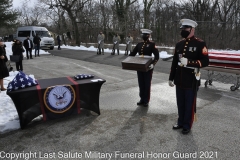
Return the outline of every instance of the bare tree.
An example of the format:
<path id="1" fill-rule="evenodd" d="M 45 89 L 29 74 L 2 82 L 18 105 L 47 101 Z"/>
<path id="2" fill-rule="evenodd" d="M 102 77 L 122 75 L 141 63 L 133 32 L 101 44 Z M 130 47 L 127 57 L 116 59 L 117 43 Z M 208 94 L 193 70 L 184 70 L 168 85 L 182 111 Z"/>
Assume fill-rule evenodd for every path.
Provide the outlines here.
<path id="1" fill-rule="evenodd" d="M 127 27 L 128 23 L 127 25 L 128 20 L 128 16 L 127 16 L 129 9 L 130 5 L 131 5 L 137 1 L 138 0 L 115 0 L 115 4 L 116 14 L 118 18 L 118 22 L 120 23 L 118 23 L 122 31 L 122 33 L 126 34 L 127 30 Z"/>
<path id="2" fill-rule="evenodd" d="M 150 10 L 154 2 L 154 0 L 143 0 L 144 8 L 144 28 L 149 28 L 150 26 L 149 18 L 150 14 Z"/>
<path id="3" fill-rule="evenodd" d="M 30 26 L 39 25 L 45 20 L 43 14 L 42 8 L 40 8 L 36 6 L 33 8 L 26 6 L 21 7 L 23 8 L 19 8 L 18 13 L 19 11 L 19 20 L 21 24 L 22 25 L 26 25 Z"/>
<path id="4" fill-rule="evenodd" d="M 52 1 L 44 0 L 38 0 L 41 2 L 49 6 L 49 9 L 56 8 L 54 7 L 59 7 L 66 11 L 72 23 L 73 31 L 74 29 L 74 34 L 73 34 L 76 40 L 76 45 L 79 46 L 80 46 L 80 31 L 79 33 L 78 23 L 83 23 L 80 21 L 82 20 L 77 18 L 80 13 L 84 8 L 86 4 L 90 2 L 90 0 L 50 0 Z"/>
<path id="5" fill-rule="evenodd" d="M 225 38 L 230 35 L 229 32 L 233 30 L 232 22 L 231 22 L 235 13 L 234 11 L 238 12 L 239 10 L 239 6 L 234 10 L 233 8 L 235 5 L 237 1 L 238 0 L 221 0 L 217 5 L 218 11 L 218 15 L 219 21 L 220 21 L 222 25 L 221 26 L 221 35 L 220 32 L 217 36 L 218 39 L 220 37 L 221 40 L 220 43 L 221 48 L 225 49 L 227 47 L 228 49 L 230 39 L 228 37 L 228 41 L 224 41 Z"/>
<path id="6" fill-rule="evenodd" d="M 113 34 L 115 33 L 119 33 L 122 39 L 129 33 L 137 37 L 139 36 L 139 30 L 144 27 L 153 30 L 153 34 L 152 37 L 155 42 L 161 45 L 172 46 L 180 39 L 179 20 L 183 18 L 187 18 L 195 20 L 199 24 L 196 31 L 196 35 L 206 41 L 209 47 L 222 48 L 239 48 L 238 39 L 240 36 L 240 19 L 239 21 L 240 13 L 240 0 L 184 0 L 160 0 L 156 1 L 152 0 L 144 0 L 140 1 L 134 0 L 94 0 L 96 1 L 88 0 L 38 0 L 45 4 L 41 9 L 45 9 L 44 11 L 45 17 L 37 14 L 37 9 L 35 15 L 31 17 L 29 12 L 25 19 L 20 18 L 22 23 L 27 24 L 38 24 L 44 25 L 42 18 L 49 26 L 49 27 L 61 34 L 67 31 L 73 32 L 76 39 L 76 44 L 79 45 L 80 41 L 87 42 L 96 42 L 97 33 L 101 30 L 106 34 L 106 41 L 110 42 Z M 49 8 L 54 8 L 54 10 L 49 10 Z M 50 18 L 46 21 L 46 17 Z"/>

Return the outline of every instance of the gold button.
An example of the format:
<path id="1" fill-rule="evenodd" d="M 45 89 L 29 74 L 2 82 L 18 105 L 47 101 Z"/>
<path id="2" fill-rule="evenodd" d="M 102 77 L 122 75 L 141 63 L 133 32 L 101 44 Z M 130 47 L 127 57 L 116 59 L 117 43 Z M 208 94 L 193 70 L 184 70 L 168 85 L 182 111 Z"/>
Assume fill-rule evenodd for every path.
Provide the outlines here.
<path id="1" fill-rule="evenodd" d="M 185 47 L 187 47 L 186 45 Z"/>
<path id="2" fill-rule="evenodd" d="M 188 44 L 188 42 L 185 43 Z"/>
<path id="3" fill-rule="evenodd" d="M 182 54 L 185 55 L 185 53 Z"/>
<path id="4" fill-rule="evenodd" d="M 183 50 L 186 51 L 186 49 Z"/>

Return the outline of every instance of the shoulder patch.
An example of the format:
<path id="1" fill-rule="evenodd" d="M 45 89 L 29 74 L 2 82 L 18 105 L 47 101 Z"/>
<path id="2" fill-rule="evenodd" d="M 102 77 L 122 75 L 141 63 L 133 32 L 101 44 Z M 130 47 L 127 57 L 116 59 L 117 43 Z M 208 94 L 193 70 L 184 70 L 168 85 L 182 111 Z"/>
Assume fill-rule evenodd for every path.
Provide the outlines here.
<path id="1" fill-rule="evenodd" d="M 205 45 L 204 48 L 202 50 L 202 54 L 204 55 L 208 55 L 208 51 Z"/>

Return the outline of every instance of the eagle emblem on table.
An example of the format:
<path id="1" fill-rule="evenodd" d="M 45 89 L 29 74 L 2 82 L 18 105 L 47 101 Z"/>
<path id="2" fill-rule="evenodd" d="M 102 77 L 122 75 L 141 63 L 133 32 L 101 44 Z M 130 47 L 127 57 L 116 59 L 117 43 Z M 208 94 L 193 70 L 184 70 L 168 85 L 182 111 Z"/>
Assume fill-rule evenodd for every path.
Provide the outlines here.
<path id="1" fill-rule="evenodd" d="M 56 93 L 58 94 L 53 93 L 53 94 L 56 98 L 57 99 L 63 99 L 65 94 L 67 91 L 63 92 L 65 93 L 59 93 L 61 94 Z"/>
<path id="2" fill-rule="evenodd" d="M 51 112 L 58 113 L 63 113 L 70 109 L 74 103 L 75 101 L 75 92 L 72 86 L 70 85 L 58 85 L 56 86 L 48 87 L 45 92 L 44 95 L 44 101 L 45 105 Z"/>

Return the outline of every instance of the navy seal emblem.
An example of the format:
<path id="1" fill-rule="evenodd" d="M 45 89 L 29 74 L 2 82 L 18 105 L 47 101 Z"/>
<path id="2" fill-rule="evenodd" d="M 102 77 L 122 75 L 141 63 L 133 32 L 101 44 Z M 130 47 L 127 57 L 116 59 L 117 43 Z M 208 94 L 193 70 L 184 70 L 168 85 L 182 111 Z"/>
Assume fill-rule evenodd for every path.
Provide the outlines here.
<path id="1" fill-rule="evenodd" d="M 51 112 L 58 113 L 63 113 L 70 109 L 74 103 L 75 101 L 75 96 L 76 98 L 75 92 L 72 86 L 68 85 L 58 85 L 56 86 L 52 86 L 47 88 L 44 94 L 44 101 L 45 105 Z"/>

